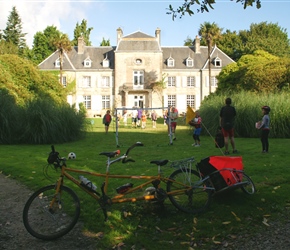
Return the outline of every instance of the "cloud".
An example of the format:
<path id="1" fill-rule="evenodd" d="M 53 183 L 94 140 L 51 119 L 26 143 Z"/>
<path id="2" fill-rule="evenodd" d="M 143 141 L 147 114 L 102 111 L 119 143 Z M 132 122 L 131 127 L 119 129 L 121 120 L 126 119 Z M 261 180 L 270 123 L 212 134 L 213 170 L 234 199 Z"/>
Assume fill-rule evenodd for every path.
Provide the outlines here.
<path id="1" fill-rule="evenodd" d="M 71 36 L 77 22 L 81 22 L 82 19 L 86 19 L 84 11 L 89 7 L 89 3 L 82 3 L 82 8 L 79 8 L 79 3 L 75 3 L 70 1 L 60 1 L 56 2 L 55 0 L 37 1 L 27 1 L 0 1 L 1 5 L 0 14 L 0 29 L 3 30 L 6 28 L 8 17 L 12 11 L 12 7 L 15 6 L 18 13 L 21 19 L 22 23 L 22 32 L 27 33 L 25 37 L 27 45 L 31 47 L 33 43 L 33 38 L 37 31 L 42 31 L 48 26 L 56 26 L 61 32 L 66 33 Z"/>

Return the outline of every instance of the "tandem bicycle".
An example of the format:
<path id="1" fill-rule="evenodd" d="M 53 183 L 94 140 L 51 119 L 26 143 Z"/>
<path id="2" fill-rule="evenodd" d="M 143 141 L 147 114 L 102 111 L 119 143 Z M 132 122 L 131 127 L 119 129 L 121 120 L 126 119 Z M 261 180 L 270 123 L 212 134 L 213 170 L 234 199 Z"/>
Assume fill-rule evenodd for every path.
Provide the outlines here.
<path id="1" fill-rule="evenodd" d="M 106 171 L 102 173 L 71 168 L 66 165 L 66 158 L 60 156 L 53 146 L 47 160 L 48 162 L 47 168 L 50 166 L 56 170 L 60 171 L 59 177 L 55 184 L 44 187 L 33 193 L 26 203 L 23 212 L 23 220 L 25 227 L 30 234 L 35 237 L 44 240 L 53 240 L 63 236 L 73 229 L 79 218 L 80 214 L 80 201 L 76 193 L 63 183 L 68 181 L 72 182 L 98 202 L 100 208 L 103 212 L 105 220 L 108 218 L 107 209 L 114 204 L 128 202 L 148 201 L 162 204 L 168 198 L 175 207 L 181 211 L 194 214 L 202 212 L 209 206 L 212 197 L 216 190 L 215 184 L 211 175 L 206 174 L 198 168 L 198 163 L 196 171 L 193 167 L 194 158 L 192 157 L 187 159 L 171 162 L 170 166 L 176 169 L 166 178 L 162 173 L 162 169 L 170 161 L 166 159 L 160 160 L 153 160 L 149 163 L 157 165 L 157 175 L 138 175 L 110 174 L 111 165 L 118 162 L 126 163 L 135 161 L 128 156 L 131 150 L 136 147 L 143 146 L 142 142 L 137 142 L 128 148 L 125 154 L 120 155 L 120 150 L 99 153 L 107 158 L 106 167 Z M 233 174 L 242 189 L 245 190 L 248 185 L 253 192 L 254 184 L 248 176 L 242 182 L 243 172 L 235 170 Z M 132 183 L 128 183 L 116 189 L 112 189 L 110 179 L 118 179 L 137 180 L 142 183 L 138 183 L 135 187 Z M 95 185 L 83 176 L 93 176 L 101 179 L 102 183 L 100 192 L 97 190 Z M 74 175 L 78 174 L 80 178 L 76 178 Z"/>

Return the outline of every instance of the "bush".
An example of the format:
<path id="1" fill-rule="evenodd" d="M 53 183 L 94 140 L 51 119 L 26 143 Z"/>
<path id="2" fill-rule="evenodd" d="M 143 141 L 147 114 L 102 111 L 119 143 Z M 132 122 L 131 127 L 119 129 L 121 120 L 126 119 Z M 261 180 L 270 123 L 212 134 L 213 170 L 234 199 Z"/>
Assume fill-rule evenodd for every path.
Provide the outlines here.
<path id="1" fill-rule="evenodd" d="M 271 121 L 271 128 L 270 137 L 285 138 L 290 138 L 290 101 L 288 97 L 289 93 L 285 91 L 286 92 L 272 93 L 261 93 L 247 92 L 233 93 L 213 94 L 204 100 L 200 108 L 200 112 L 203 122 L 205 128 L 203 132 L 207 130 L 214 136 L 219 125 L 219 115 L 220 109 L 224 104 L 226 98 L 231 97 L 233 106 L 236 108 L 237 114 L 235 121 L 235 135 L 238 137 L 257 137 L 261 134 L 259 132 L 255 127 L 255 123 L 262 119 L 262 113 L 261 106 L 267 105 L 271 107 L 270 117 Z"/>

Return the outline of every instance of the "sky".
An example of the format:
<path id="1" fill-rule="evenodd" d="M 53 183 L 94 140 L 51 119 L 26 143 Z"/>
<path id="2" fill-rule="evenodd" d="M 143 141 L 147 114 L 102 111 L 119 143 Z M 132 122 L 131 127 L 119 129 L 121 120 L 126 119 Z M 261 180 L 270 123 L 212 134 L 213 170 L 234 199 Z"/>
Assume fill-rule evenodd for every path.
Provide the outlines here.
<path id="1" fill-rule="evenodd" d="M 42 31 L 48 26 L 55 26 L 62 32 L 68 34 L 70 39 L 73 40 L 73 34 L 76 24 L 86 20 L 88 27 L 93 27 L 90 37 L 93 46 L 99 46 L 103 38 L 107 40 L 109 39 L 112 46 L 117 46 L 117 29 L 120 27 L 123 31 L 124 36 L 140 31 L 154 37 L 156 28 L 161 29 L 161 46 L 183 46 L 184 42 L 188 37 L 194 39 L 198 32 L 200 25 L 206 22 L 215 23 L 224 31 L 228 30 L 232 31 L 249 30 L 251 24 L 264 22 L 277 24 L 288 33 L 288 38 L 290 38 L 290 22 L 289 20 L 290 0 L 262 0 L 262 6 L 259 10 L 254 7 L 249 7 L 243 10 L 243 5 L 230 0 L 217 0 L 213 10 L 209 12 L 197 13 L 191 16 L 186 14 L 184 17 L 173 20 L 171 15 L 166 14 L 170 3 L 175 8 L 182 5 L 183 0 L 70 0 L 0 0 L 0 31 L 6 28 L 7 19 L 14 5 L 22 21 L 22 32 L 27 34 L 25 37 L 29 47 L 32 47 L 33 41 L 33 37 L 38 31 Z M 195 12 L 198 6 L 191 9 Z"/>

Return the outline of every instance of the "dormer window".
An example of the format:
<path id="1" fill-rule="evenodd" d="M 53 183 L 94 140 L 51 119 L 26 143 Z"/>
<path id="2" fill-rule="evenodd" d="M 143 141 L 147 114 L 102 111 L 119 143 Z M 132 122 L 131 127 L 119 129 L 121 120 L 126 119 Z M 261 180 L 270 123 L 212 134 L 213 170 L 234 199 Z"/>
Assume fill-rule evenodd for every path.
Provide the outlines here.
<path id="1" fill-rule="evenodd" d="M 60 68 L 60 59 L 59 58 L 55 60 L 55 68 Z"/>
<path id="2" fill-rule="evenodd" d="M 140 59 L 136 59 L 135 63 L 138 65 L 141 65 L 142 64 L 142 60 Z"/>
<path id="3" fill-rule="evenodd" d="M 194 66 L 194 62 L 192 58 L 188 57 L 186 60 L 186 66 L 189 67 L 193 67 Z"/>
<path id="4" fill-rule="evenodd" d="M 85 59 L 84 63 L 84 67 L 91 67 L 92 62 L 90 58 L 88 57 L 89 58 Z"/>
<path id="5" fill-rule="evenodd" d="M 214 60 L 214 63 L 215 67 L 222 67 L 222 62 L 220 58 L 218 57 L 217 56 Z"/>
<path id="6" fill-rule="evenodd" d="M 175 61 L 171 56 L 167 59 L 167 66 L 170 67 L 174 67 Z"/>
<path id="7" fill-rule="evenodd" d="M 104 59 L 103 58 L 103 63 L 102 64 L 104 68 L 109 68 L 110 64 L 110 62 L 108 58 L 107 53 Z"/>

